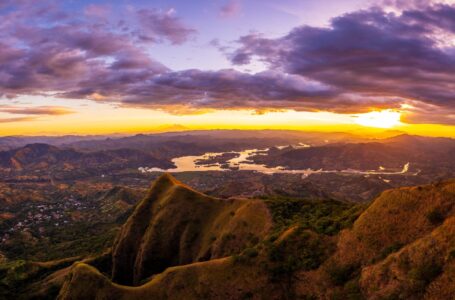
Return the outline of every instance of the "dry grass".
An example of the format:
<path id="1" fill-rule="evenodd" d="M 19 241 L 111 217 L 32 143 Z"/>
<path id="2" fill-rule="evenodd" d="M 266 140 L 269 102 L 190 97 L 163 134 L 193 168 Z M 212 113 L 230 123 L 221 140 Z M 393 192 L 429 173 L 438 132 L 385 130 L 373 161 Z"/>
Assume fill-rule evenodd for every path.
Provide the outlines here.
<path id="1" fill-rule="evenodd" d="M 115 282 L 136 285 L 149 276 L 162 272 L 168 267 L 228 256 L 238 253 L 249 245 L 264 239 L 271 227 L 271 219 L 267 209 L 263 202 L 259 201 L 228 199 L 222 200 L 206 196 L 193 190 L 177 181 L 169 175 L 164 175 L 155 182 L 147 197 L 139 203 L 136 209 L 123 227 L 114 244 L 113 251 L 113 278 Z"/>
<path id="2" fill-rule="evenodd" d="M 455 299 L 455 180 L 420 187 L 402 188 L 385 192 L 360 216 L 351 229 L 344 230 L 337 236 L 324 236 L 311 232 L 297 236 L 298 228 L 291 227 L 283 231 L 271 245 L 277 247 L 287 243 L 295 256 L 307 250 L 312 241 L 319 241 L 327 251 L 320 267 L 303 270 L 290 274 L 287 283 L 271 281 L 267 270 L 273 263 L 267 253 L 266 242 L 256 247 L 259 253 L 248 261 L 240 263 L 228 256 L 248 246 L 251 240 L 245 237 L 252 233 L 264 241 L 272 224 L 267 209 L 260 202 L 244 200 L 220 200 L 200 194 L 182 185 L 169 176 L 164 176 L 156 183 L 148 196 L 141 203 L 120 234 L 114 249 L 114 265 L 132 253 L 133 259 L 116 271 L 127 270 L 135 280 L 146 278 L 145 283 L 135 287 L 116 284 L 93 267 L 81 263 L 74 265 L 60 293 L 60 300 L 92 299 L 286 299 L 292 289 L 292 297 L 306 299 Z M 145 271 L 153 267 L 154 259 L 164 259 L 167 263 L 163 272 L 148 278 Z M 294 240 L 301 235 L 302 241 Z"/>

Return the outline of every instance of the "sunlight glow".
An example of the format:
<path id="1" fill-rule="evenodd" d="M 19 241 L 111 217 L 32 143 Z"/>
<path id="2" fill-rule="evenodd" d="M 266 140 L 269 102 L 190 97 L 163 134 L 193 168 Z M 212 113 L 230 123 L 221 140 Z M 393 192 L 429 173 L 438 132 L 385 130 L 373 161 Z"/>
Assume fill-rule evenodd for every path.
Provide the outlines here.
<path id="1" fill-rule="evenodd" d="M 401 114 L 400 112 L 392 110 L 383 110 L 381 111 L 375 111 L 367 113 L 354 115 L 355 123 L 363 126 L 379 128 L 391 128 L 401 124 L 400 120 Z"/>

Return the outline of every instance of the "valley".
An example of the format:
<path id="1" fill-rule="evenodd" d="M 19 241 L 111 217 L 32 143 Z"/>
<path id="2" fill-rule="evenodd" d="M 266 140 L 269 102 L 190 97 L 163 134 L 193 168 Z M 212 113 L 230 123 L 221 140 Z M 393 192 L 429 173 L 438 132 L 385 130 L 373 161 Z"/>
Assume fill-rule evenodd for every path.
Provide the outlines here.
<path id="1" fill-rule="evenodd" d="M 350 227 L 357 217 L 379 196 L 388 190 L 425 184 L 441 184 L 455 176 L 451 156 L 455 148 L 454 140 L 402 136 L 381 140 L 354 139 L 350 142 L 327 142 L 328 137 L 323 134 L 305 139 L 290 133 L 285 142 L 280 131 L 280 139 L 268 133 L 263 139 L 257 138 L 250 143 L 251 136 L 236 138 L 220 132 L 216 141 L 207 147 L 206 133 L 184 142 L 190 147 L 180 149 L 173 156 L 159 151 L 164 146 L 153 140 L 162 139 L 161 135 L 124 137 L 92 140 L 91 150 L 86 144 L 63 145 L 33 144 L 0 152 L 0 251 L 3 293 L 8 296 L 13 285 L 18 284 L 25 289 L 15 296 L 39 293 L 36 289 L 47 285 L 41 281 L 43 276 L 21 275 L 28 279 L 21 283 L 12 278 L 19 263 L 63 262 L 42 273 L 50 276 L 60 268 L 67 274 L 72 261 L 96 261 L 95 266 L 102 262 L 101 272 L 109 277 L 111 271 L 105 270 L 106 251 L 117 247 L 119 235 L 150 192 L 150 184 L 154 182 L 152 192 L 164 180 L 167 185 L 198 191 L 222 203 L 257 203 L 267 217 L 268 230 L 255 237 L 245 233 L 225 233 L 224 237 L 213 236 L 209 239 L 224 241 L 214 246 L 220 253 L 216 255 L 204 248 L 200 249 L 197 256 L 190 258 L 183 254 L 193 249 L 180 250 L 184 258 L 156 258 L 152 251 L 151 264 L 168 260 L 176 266 L 188 266 L 199 261 L 219 261 L 223 269 L 228 256 L 240 262 L 242 272 L 248 272 L 242 264 L 244 260 L 258 259 L 272 264 L 264 275 L 274 284 L 275 277 L 283 280 L 282 268 L 291 268 L 293 273 L 299 270 L 313 269 L 330 256 L 339 232 Z M 294 230 L 299 227 L 299 234 L 317 239 L 311 243 L 310 261 L 294 266 L 272 266 L 280 261 L 283 249 L 277 250 L 278 257 L 271 260 L 268 240 Z M 147 146 L 137 150 L 134 142 L 129 148 L 114 146 L 117 142 L 122 145 L 124 138 Z M 305 242 L 296 237 L 295 241 L 280 247 L 305 248 Z M 239 221 L 249 225 L 258 216 L 250 215 Z M 61 294 L 72 293 L 73 284 L 67 283 Z M 165 272 L 170 265 L 163 265 L 153 272 Z M 202 225 L 209 219 L 201 216 L 196 223 Z M 58 282 L 58 288 L 63 284 L 64 277 L 59 277 Z M 188 215 L 184 214 L 174 220 L 185 220 Z M 176 206 L 186 211 L 184 202 Z M 200 229 L 191 229 L 197 237 Z M 208 229 L 207 235 L 214 234 L 214 229 Z M 221 140 L 220 135 L 226 135 L 228 140 Z M 150 221 L 144 220 L 139 222 L 143 226 Z M 177 250 L 162 250 L 173 254 Z M 235 228 L 241 225 L 222 225 Z M 179 133 L 177 140 L 186 135 Z M 135 283 L 143 282 L 146 275 Z M 237 237 L 244 241 L 238 245 Z M 219 216 L 221 223 L 226 218 Z M 173 175 L 162 175 L 166 171 Z M 156 236 L 149 241 L 155 243 Z"/>
<path id="2" fill-rule="evenodd" d="M 106 296 L 110 299 L 179 298 L 192 299 L 225 297 L 238 299 L 243 297 L 280 299 L 290 297 L 322 298 L 328 295 L 337 299 L 390 297 L 421 298 L 434 297 L 440 299 L 453 294 L 452 285 L 446 283 L 452 271 L 452 224 L 455 192 L 453 180 L 443 181 L 436 184 L 389 190 L 376 197 L 371 204 L 356 204 L 319 197 L 295 198 L 276 196 L 248 200 L 244 198 L 219 199 L 202 194 L 181 183 L 170 175 L 161 175 L 118 228 L 106 250 L 83 257 L 68 258 L 43 264 L 9 262 L 0 268 L 6 275 L 2 281 L 3 287 L 22 286 L 18 291 L 38 299 L 47 295 L 58 295 L 58 299 L 93 299 Z M 403 209 L 411 204 L 416 210 Z M 2 290 L 3 295 L 13 296 L 6 290 Z"/>
<path id="3" fill-rule="evenodd" d="M 220 0 L 214 1 L 0 0 L 0 300 L 455 300 L 455 0 Z"/>

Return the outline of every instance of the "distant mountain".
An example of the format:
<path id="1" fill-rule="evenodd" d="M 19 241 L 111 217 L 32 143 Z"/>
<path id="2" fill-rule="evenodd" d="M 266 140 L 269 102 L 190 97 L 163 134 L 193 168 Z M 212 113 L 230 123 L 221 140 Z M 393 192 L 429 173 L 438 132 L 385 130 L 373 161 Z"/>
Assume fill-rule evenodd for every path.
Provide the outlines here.
<path id="1" fill-rule="evenodd" d="M 396 137 L 364 143 L 336 143 L 320 146 L 304 148 L 297 148 L 289 147 L 281 149 L 275 148 L 270 149 L 266 155 L 257 155 L 252 159 L 257 163 L 261 163 L 273 167 L 281 166 L 290 169 L 309 169 L 340 170 L 353 169 L 367 171 L 382 168 L 399 170 L 409 162 L 413 171 L 419 170 L 444 174 L 448 172 L 455 175 L 455 140 L 447 138 L 437 138 L 403 135 Z"/>
<path id="2" fill-rule="evenodd" d="M 76 142 L 81 141 L 89 141 L 102 140 L 108 138 L 117 138 L 125 136 L 120 134 L 113 134 L 111 135 L 93 135 L 83 136 L 75 135 L 53 136 L 10 136 L 0 137 L 0 151 L 4 151 L 22 147 L 26 146 L 28 144 L 41 143 L 48 144 L 56 146 L 62 146 L 62 145 Z"/>
<path id="3" fill-rule="evenodd" d="M 450 138 L 434 137 L 415 136 L 415 135 L 402 134 L 387 139 L 379 140 L 379 142 L 392 145 L 397 146 L 407 147 L 411 149 L 416 148 L 420 150 L 440 151 L 443 152 L 449 149 L 453 149 L 455 146 L 455 139 Z"/>
<path id="4" fill-rule="evenodd" d="M 154 130 L 152 131 L 157 132 L 174 132 L 182 131 L 186 131 L 190 130 L 186 127 L 182 125 L 178 124 L 173 124 L 171 125 L 163 125 L 158 127 Z"/>
<path id="5" fill-rule="evenodd" d="M 100 172 L 130 168 L 137 168 L 143 166 L 169 168 L 173 166 L 169 161 L 158 159 L 148 153 L 132 149 L 119 149 L 106 151 L 86 152 L 82 152 L 71 149 L 64 149 L 46 144 L 31 144 L 17 149 L 0 152 L 0 170 L 3 172 L 31 172 L 47 174 L 52 172 L 79 171 L 89 171 L 101 175 Z"/>
<path id="6" fill-rule="evenodd" d="M 278 145 L 284 145 L 295 144 L 302 142 L 314 145 L 326 144 L 327 142 L 350 141 L 358 141 L 363 139 L 353 135 L 342 133 L 320 133 L 297 131 L 271 130 L 200 130 L 196 131 L 189 131 L 171 132 L 155 134 L 143 134 L 115 139 L 111 138 L 95 141 L 83 141 L 67 144 L 69 146 L 77 149 L 88 150 L 109 150 L 123 148 L 127 148 L 138 149 L 150 152 L 155 155 L 170 158 L 188 155 L 200 155 L 206 152 L 220 152 L 241 150 L 258 148 L 261 149 Z"/>

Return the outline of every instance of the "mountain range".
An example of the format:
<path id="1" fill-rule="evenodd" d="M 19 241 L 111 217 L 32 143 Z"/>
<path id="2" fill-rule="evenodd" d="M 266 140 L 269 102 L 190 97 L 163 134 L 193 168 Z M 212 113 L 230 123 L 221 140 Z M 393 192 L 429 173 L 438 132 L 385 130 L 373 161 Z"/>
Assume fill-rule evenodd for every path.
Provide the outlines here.
<path id="1" fill-rule="evenodd" d="M 257 163 L 265 164 L 271 167 L 284 167 L 288 169 L 308 169 L 340 170 L 352 169 L 365 171 L 372 170 L 388 169 L 395 172 L 401 170 L 406 163 L 410 163 L 411 171 L 419 171 L 429 173 L 442 173 L 446 172 L 452 174 L 455 169 L 455 140 L 448 138 L 433 138 L 405 135 L 400 135 L 392 138 L 367 142 L 351 143 L 335 143 L 313 147 L 295 148 L 291 146 L 281 149 L 274 147 L 267 151 L 267 155 L 259 154 L 251 159 Z"/>
<path id="2" fill-rule="evenodd" d="M 50 174 L 53 172 L 65 173 L 74 172 L 92 172 L 99 173 L 130 168 L 137 168 L 143 166 L 152 166 L 164 168 L 169 168 L 173 166 L 171 162 L 159 159 L 148 153 L 139 150 L 131 149 L 121 149 L 90 152 L 86 152 L 78 151 L 73 149 L 61 148 L 46 144 L 30 144 L 17 149 L 0 152 L 0 171 L 9 176 L 19 173 L 34 174 Z"/>

